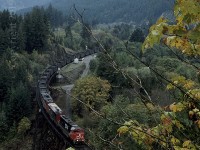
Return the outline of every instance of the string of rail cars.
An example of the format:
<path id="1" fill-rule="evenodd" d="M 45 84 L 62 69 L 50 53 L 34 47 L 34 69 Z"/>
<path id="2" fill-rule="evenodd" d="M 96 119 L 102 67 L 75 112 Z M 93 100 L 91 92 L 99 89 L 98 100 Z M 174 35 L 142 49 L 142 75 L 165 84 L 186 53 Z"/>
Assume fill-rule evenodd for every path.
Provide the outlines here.
<path id="1" fill-rule="evenodd" d="M 57 133 L 60 132 L 59 134 L 66 135 L 63 137 L 67 137 L 67 141 L 69 138 L 69 142 L 76 146 L 77 145 L 82 145 L 82 146 L 86 145 L 85 142 L 84 131 L 85 130 L 78 126 L 78 125 L 65 115 L 64 115 L 62 110 L 58 107 L 52 98 L 50 94 L 49 87 L 49 83 L 51 82 L 52 76 L 53 78 L 56 74 L 59 68 L 61 68 L 68 64 L 73 62 L 75 58 L 76 59 L 80 59 L 84 57 L 98 52 L 99 50 L 98 49 L 92 50 L 88 50 L 74 54 L 68 54 L 66 53 L 64 57 L 60 60 L 56 62 L 52 65 L 46 68 L 43 73 L 42 73 L 38 82 L 37 91 L 38 89 L 37 93 L 39 93 L 38 104 L 44 115 L 48 116 L 45 118 L 50 120 L 49 121 L 53 122 L 56 127 Z"/>

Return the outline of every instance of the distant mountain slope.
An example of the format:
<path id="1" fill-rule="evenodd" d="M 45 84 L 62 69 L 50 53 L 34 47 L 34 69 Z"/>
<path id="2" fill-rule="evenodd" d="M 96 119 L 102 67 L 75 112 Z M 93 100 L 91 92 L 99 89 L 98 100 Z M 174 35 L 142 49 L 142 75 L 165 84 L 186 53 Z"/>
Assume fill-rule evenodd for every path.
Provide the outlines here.
<path id="1" fill-rule="evenodd" d="M 174 0 L 52 0 L 52 5 L 66 13 L 70 13 L 70 7 L 71 9 L 74 3 L 81 13 L 84 8 L 85 10 L 85 18 L 89 19 L 90 21 L 94 20 L 99 22 L 101 23 L 122 22 L 137 22 L 137 23 L 141 22 L 145 20 L 155 21 L 163 12 L 171 10 L 173 6 Z"/>
<path id="2" fill-rule="evenodd" d="M 50 2 L 52 0 L 0 0 L 0 10 L 5 9 L 11 9 L 16 11 L 17 10 L 25 8 L 30 7 L 37 5 L 43 5 Z"/>

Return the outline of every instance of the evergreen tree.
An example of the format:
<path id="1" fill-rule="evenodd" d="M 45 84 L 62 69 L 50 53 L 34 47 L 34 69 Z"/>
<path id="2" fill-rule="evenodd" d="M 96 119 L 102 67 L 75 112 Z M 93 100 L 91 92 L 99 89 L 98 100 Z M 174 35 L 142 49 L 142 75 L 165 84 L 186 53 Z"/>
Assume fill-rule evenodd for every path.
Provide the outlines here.
<path id="1" fill-rule="evenodd" d="M 24 50 L 25 50 L 25 35 L 23 27 L 23 23 L 20 23 L 19 26 L 17 34 L 17 42 L 16 40 L 17 44 L 17 50 L 21 51 Z"/>
<path id="2" fill-rule="evenodd" d="M 12 77 L 13 75 L 10 69 L 7 61 L 5 61 L 3 57 L 5 57 L 5 53 L 4 56 L 1 57 L 0 68 L 1 72 L 0 70 L 0 102 L 6 102 L 9 98 L 9 90 L 11 86 L 12 82 Z"/>
<path id="3" fill-rule="evenodd" d="M 50 4 L 46 10 L 45 11 L 47 17 L 50 22 L 50 23 L 53 28 L 55 28 L 62 25 L 64 21 L 63 13 L 62 12 L 57 10 L 58 9 L 52 8 L 54 7 Z"/>
<path id="4" fill-rule="evenodd" d="M 50 4 L 46 10 L 46 15 L 50 22 L 53 28 L 54 27 L 55 27 L 56 18 L 55 17 L 53 14 L 53 10 L 54 12 L 52 5 Z"/>
<path id="5" fill-rule="evenodd" d="M 33 43 L 33 48 L 31 49 L 35 49 L 40 50 L 45 47 L 47 38 L 46 26 L 45 21 L 44 10 L 36 7 L 37 8 L 34 8 L 31 14 L 32 20 L 32 28 L 33 30 L 32 35 L 34 40 L 32 41 Z"/>
<path id="6" fill-rule="evenodd" d="M 131 42 L 142 42 L 143 43 L 145 39 L 143 31 L 141 29 L 137 28 L 132 34 L 129 40 Z"/>
<path id="7" fill-rule="evenodd" d="M 122 23 L 124 24 L 114 26 L 114 28 L 112 34 L 120 39 L 125 40 L 129 37 L 130 33 L 131 26 L 127 24 Z"/>
<path id="8" fill-rule="evenodd" d="M 1 14 L 0 12 L 0 28 L 3 30 L 9 29 L 10 23 L 10 12 L 8 10 L 4 10 Z"/>
<path id="9" fill-rule="evenodd" d="M 5 120 L 1 120 L 0 123 L 0 143 L 6 139 L 6 137 L 8 130 L 8 126 Z"/>
<path id="10" fill-rule="evenodd" d="M 91 29 L 89 25 L 89 23 L 88 25 L 87 23 L 83 25 L 82 28 L 81 36 L 83 40 L 82 39 L 81 46 L 84 50 L 86 47 L 86 45 L 89 49 L 91 45 L 91 35 L 90 31 L 91 33 Z"/>
<path id="11" fill-rule="evenodd" d="M 2 30 L 4 29 L 0 28 L 0 50 L 1 54 L 8 48 L 10 47 L 10 40 L 9 29 Z"/>
<path id="12" fill-rule="evenodd" d="M 65 46 L 70 48 L 73 49 L 74 42 L 73 41 L 73 36 L 71 31 L 71 27 L 69 26 L 67 26 L 65 30 L 66 41 Z"/>
<path id="13" fill-rule="evenodd" d="M 28 13 L 25 17 L 24 24 L 25 33 L 26 37 L 26 49 L 28 52 L 32 52 L 34 49 L 39 50 L 44 50 L 47 45 L 47 41 L 50 33 L 49 24 L 48 20 L 43 8 L 35 7 L 29 15 Z"/>
<path id="14" fill-rule="evenodd" d="M 32 26 L 31 14 L 29 13 L 27 13 L 24 17 L 24 27 L 23 27 L 25 34 L 25 47 L 26 51 L 30 53 L 31 52 L 32 52 L 33 45 L 32 42 L 33 41 L 32 37 L 32 33 L 33 31 L 31 30 Z"/>
<path id="15" fill-rule="evenodd" d="M 12 125 L 15 121 L 17 123 L 25 116 L 29 116 L 31 112 L 30 95 L 29 91 L 26 85 L 21 82 L 15 87 L 17 88 L 12 88 L 10 92 L 10 99 L 6 109 L 6 116 L 8 124 L 8 125 Z"/>

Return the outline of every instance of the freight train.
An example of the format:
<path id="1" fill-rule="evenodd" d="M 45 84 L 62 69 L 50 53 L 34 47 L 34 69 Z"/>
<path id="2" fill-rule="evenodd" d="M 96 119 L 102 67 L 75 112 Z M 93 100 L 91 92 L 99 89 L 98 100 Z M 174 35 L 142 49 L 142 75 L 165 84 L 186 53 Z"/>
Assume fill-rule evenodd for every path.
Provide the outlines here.
<path id="1" fill-rule="evenodd" d="M 38 86 L 37 90 L 39 91 L 39 97 L 38 101 L 40 101 L 42 108 L 40 108 L 48 114 L 50 120 L 56 124 L 56 125 L 74 144 L 79 144 L 84 143 L 85 140 L 84 135 L 84 130 L 69 118 L 63 114 L 63 112 L 54 102 L 50 94 L 49 88 L 49 84 L 51 81 L 52 77 L 56 75 L 56 73 L 58 70 L 58 68 L 61 68 L 68 64 L 73 62 L 75 58 L 80 59 L 86 56 L 99 52 L 99 50 L 98 49 L 92 50 L 87 49 L 89 50 L 86 51 L 73 54 L 68 54 L 66 53 L 63 59 L 56 62 L 52 65 L 46 68 L 43 73 L 42 73 L 38 82 Z"/>

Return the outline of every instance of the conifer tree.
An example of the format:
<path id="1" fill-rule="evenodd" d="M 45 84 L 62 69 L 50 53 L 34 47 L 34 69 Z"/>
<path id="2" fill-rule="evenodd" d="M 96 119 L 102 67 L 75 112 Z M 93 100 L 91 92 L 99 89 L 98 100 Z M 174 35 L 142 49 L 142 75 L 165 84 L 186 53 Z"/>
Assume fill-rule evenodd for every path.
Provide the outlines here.
<path id="1" fill-rule="evenodd" d="M 128 40 L 131 42 L 144 42 L 145 39 L 143 31 L 141 29 L 137 28 L 131 35 L 130 39 Z"/>
<path id="2" fill-rule="evenodd" d="M 91 42 L 91 29 L 89 25 L 90 24 L 83 24 L 81 34 L 82 39 L 83 39 L 81 43 L 81 47 L 84 49 L 85 49 L 87 45 L 88 48 L 90 48 Z"/>
<path id="3" fill-rule="evenodd" d="M 17 88 L 12 88 L 10 92 L 10 97 L 9 102 L 6 109 L 6 115 L 7 121 L 9 125 L 12 125 L 14 121 L 15 122 L 18 123 L 24 116 L 28 117 L 30 115 L 31 111 L 30 98 L 30 94 L 26 85 L 21 82 L 15 87 Z"/>

